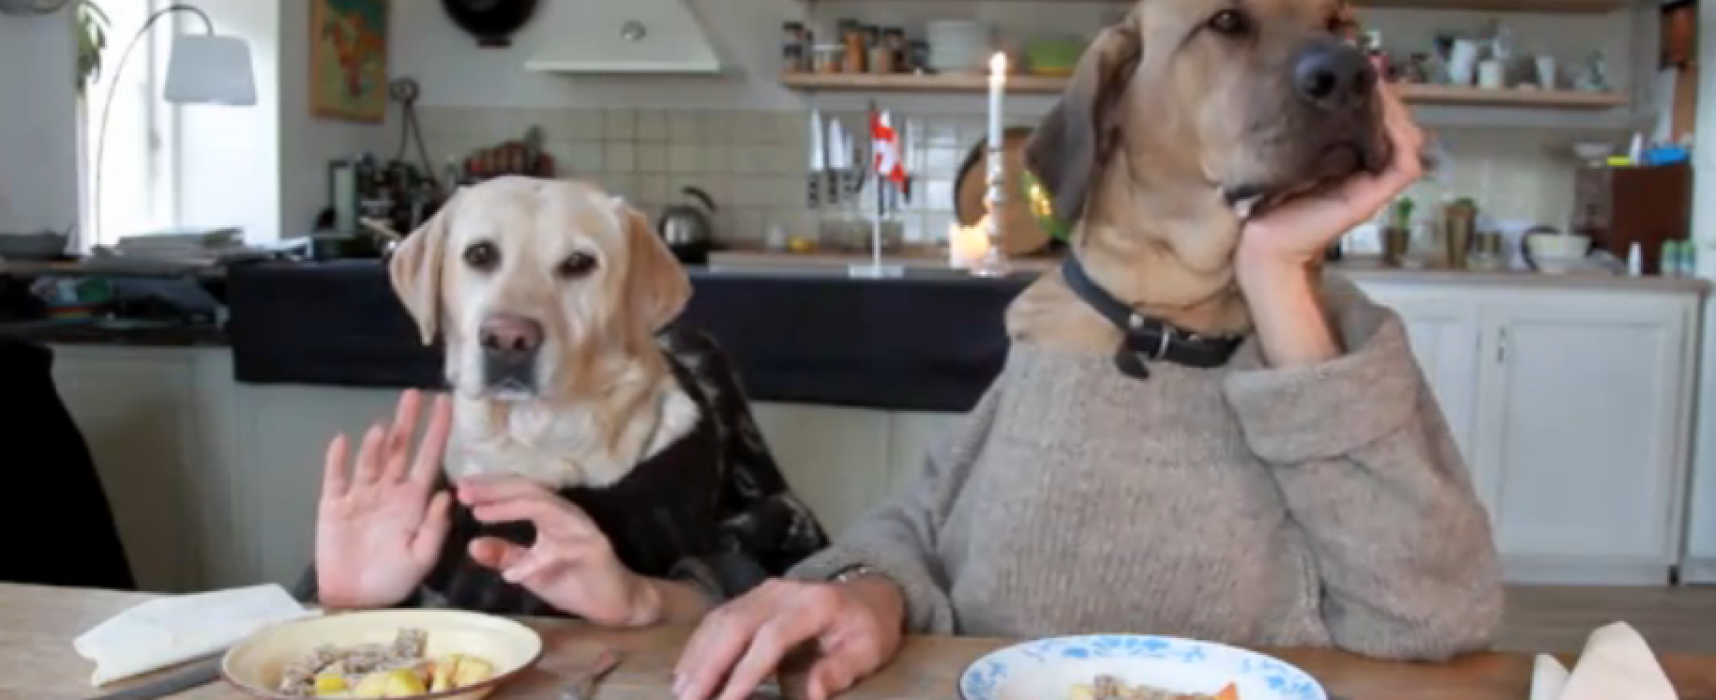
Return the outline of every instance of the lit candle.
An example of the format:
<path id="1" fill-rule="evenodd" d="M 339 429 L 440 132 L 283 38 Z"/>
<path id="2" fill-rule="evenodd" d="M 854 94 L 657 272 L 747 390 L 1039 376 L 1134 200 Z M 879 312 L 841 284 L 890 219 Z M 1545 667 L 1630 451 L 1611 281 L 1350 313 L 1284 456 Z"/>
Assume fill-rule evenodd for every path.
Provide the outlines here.
<path id="1" fill-rule="evenodd" d="M 991 57 L 990 70 L 988 116 L 988 147 L 991 152 L 998 152 L 1002 147 L 1002 127 L 1003 97 L 1008 67 L 1006 53 L 998 52 Z"/>
<path id="2" fill-rule="evenodd" d="M 956 223 L 950 224 L 949 229 L 950 266 L 956 269 L 969 269 L 981 263 L 988 253 L 990 246 L 985 222 L 979 222 L 977 226 L 963 227 Z"/>

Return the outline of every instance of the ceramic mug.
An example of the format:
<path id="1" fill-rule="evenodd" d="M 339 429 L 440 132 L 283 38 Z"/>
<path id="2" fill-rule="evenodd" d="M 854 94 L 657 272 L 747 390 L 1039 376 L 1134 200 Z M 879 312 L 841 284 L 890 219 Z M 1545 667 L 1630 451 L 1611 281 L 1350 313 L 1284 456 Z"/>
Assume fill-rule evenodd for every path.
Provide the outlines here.
<path id="1" fill-rule="evenodd" d="M 1535 61 L 1537 73 L 1538 84 L 1545 90 L 1554 90 L 1557 86 L 1557 68 L 1556 59 L 1552 56 L 1538 56 Z"/>
<path id="2" fill-rule="evenodd" d="M 1448 68 L 1451 83 L 1457 85 L 1469 85 L 1473 82 L 1478 60 L 1479 46 L 1477 42 L 1467 39 L 1456 39 L 1450 52 Z"/>
<path id="3" fill-rule="evenodd" d="M 1497 60 L 1487 60 L 1479 63 L 1477 72 L 1479 87 L 1487 89 L 1499 89 L 1505 87 L 1505 71 L 1502 62 Z"/>

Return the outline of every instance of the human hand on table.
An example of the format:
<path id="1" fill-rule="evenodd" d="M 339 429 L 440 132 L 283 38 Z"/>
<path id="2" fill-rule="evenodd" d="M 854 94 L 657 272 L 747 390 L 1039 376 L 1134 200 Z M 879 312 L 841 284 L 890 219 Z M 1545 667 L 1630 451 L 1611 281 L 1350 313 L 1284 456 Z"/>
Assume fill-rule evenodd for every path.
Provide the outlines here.
<path id="1" fill-rule="evenodd" d="M 439 472 L 451 422 L 451 405 L 445 396 L 437 397 L 415 460 L 411 459 L 411 444 L 421 408 L 422 395 L 413 389 L 402 394 L 391 427 L 375 425 L 368 431 L 359 450 L 354 468 L 348 473 L 346 465 L 348 447 L 345 435 L 336 436 L 327 450 L 316 525 L 315 563 L 320 603 L 331 608 L 368 608 L 392 605 L 404 600 L 433 567 L 449 528 L 450 496 L 444 492 L 431 494 Z"/>
<path id="2" fill-rule="evenodd" d="M 806 694 L 809 700 L 825 700 L 879 669 L 898 652 L 902 640 L 905 614 L 904 596 L 896 584 L 882 577 L 868 577 L 841 584 L 772 580 L 709 614 L 689 640 L 675 671 L 674 692 L 679 700 L 744 700 L 774 671 L 785 655 L 803 643 L 814 641 L 819 655 L 809 669 Z"/>
<path id="3" fill-rule="evenodd" d="M 499 571 L 505 580 L 522 586 L 556 608 L 599 625 L 633 627 L 653 625 L 663 617 L 663 593 L 650 581 L 629 570 L 617 557 L 609 540 L 581 509 L 540 484 L 518 476 L 466 478 L 457 484 L 458 499 L 483 523 L 528 521 L 535 527 L 535 541 L 527 548 L 496 537 L 478 537 L 470 543 L 469 554 L 477 563 Z"/>

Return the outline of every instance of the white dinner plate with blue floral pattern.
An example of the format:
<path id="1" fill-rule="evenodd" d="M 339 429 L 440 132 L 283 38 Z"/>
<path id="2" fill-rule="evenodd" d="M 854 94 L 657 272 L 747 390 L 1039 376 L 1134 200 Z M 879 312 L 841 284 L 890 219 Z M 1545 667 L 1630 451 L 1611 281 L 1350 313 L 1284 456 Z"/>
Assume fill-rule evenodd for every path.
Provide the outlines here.
<path id="1" fill-rule="evenodd" d="M 1328 700 L 1322 686 L 1306 672 L 1279 660 L 1250 651 L 1214 643 L 1170 637 L 1134 635 L 1091 635 L 1040 639 L 1003 648 L 979 658 L 964 670 L 957 684 L 962 700 L 1070 700 L 1075 685 L 1090 685 L 1098 675 L 1109 675 L 1130 686 L 1142 685 L 1177 693 L 1215 694 L 1229 684 L 1236 684 L 1240 700 Z"/>

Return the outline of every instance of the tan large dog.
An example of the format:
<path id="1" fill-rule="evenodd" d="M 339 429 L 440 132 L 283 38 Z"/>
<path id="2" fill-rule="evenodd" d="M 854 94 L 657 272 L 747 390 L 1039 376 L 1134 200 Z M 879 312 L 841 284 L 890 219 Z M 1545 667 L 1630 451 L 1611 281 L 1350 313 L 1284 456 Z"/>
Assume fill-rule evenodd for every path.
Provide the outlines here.
<path id="1" fill-rule="evenodd" d="M 593 186 L 578 182 L 506 177 L 463 189 L 396 251 L 389 268 L 396 291 L 419 326 L 425 343 L 444 337 L 447 377 L 456 394 L 455 427 L 448 451 L 448 474 L 453 477 L 486 473 L 521 473 L 551 486 L 605 486 L 616 482 L 643 459 L 690 430 L 699 415 L 670 372 L 654 335 L 680 312 L 691 294 L 687 275 L 637 210 Z"/>
<path id="2" fill-rule="evenodd" d="M 1248 314 L 1233 279 L 1232 260 L 1244 216 L 1261 207 L 1362 170 L 1380 170 L 1390 158 L 1374 93 L 1376 76 L 1363 54 L 1346 40 L 1354 28 L 1350 10 L 1338 0 L 1147 0 L 1138 3 L 1122 22 L 1103 31 L 1082 58 L 1061 101 L 1038 129 L 1026 151 L 1026 163 L 1052 194 L 1056 216 L 1077 223 L 1073 251 L 1093 279 L 1111 295 L 1145 315 L 1206 336 L 1238 336 L 1250 329 Z M 1016 340 L 1075 350 L 1112 350 L 1121 339 L 1120 331 L 1072 293 L 1059 270 L 1034 283 L 1008 310 L 1008 332 Z"/>

